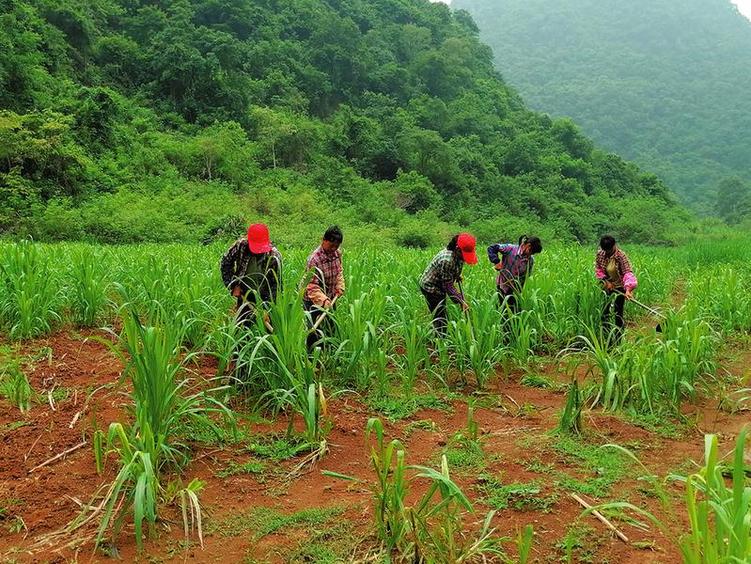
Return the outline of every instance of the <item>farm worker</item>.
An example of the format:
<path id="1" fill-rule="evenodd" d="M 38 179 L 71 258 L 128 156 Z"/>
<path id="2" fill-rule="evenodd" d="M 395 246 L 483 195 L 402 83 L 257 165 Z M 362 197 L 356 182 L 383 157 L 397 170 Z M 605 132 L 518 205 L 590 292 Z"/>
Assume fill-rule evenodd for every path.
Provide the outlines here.
<path id="1" fill-rule="evenodd" d="M 470 233 L 460 233 L 452 238 L 448 245 L 435 256 L 426 268 L 421 277 L 419 284 L 433 318 L 433 326 L 438 335 L 442 337 L 446 335 L 447 325 L 447 315 L 446 300 L 447 296 L 453 301 L 462 307 L 463 311 L 468 311 L 469 306 L 461 290 L 457 285 L 461 283 L 463 267 L 465 263 L 472 265 L 477 264 L 476 241 Z"/>
<path id="2" fill-rule="evenodd" d="M 519 313 L 519 295 L 522 290 L 527 278 L 532 272 L 534 265 L 534 255 L 543 251 L 541 240 L 537 237 L 523 235 L 519 240 L 518 244 L 504 243 L 497 243 L 488 247 L 487 251 L 490 262 L 494 264 L 497 271 L 496 285 L 501 307 L 506 305 L 513 314 Z"/>
<path id="3" fill-rule="evenodd" d="M 247 328 L 251 327 L 256 317 L 256 309 L 259 305 L 265 308 L 274 301 L 282 285 L 282 256 L 270 240 L 268 227 L 264 224 L 260 223 L 248 226 L 247 236 L 237 240 L 221 259 L 220 267 L 223 282 L 237 301 L 237 323 Z M 264 322 L 269 327 L 268 313 L 264 313 Z"/>
<path id="4" fill-rule="evenodd" d="M 303 302 L 304 309 L 308 313 L 309 331 L 307 338 L 308 349 L 311 350 L 331 327 L 327 322 L 321 322 L 316 328 L 316 323 L 322 315 L 327 315 L 334 307 L 336 300 L 345 293 L 345 282 L 342 263 L 342 253 L 339 248 L 343 241 L 343 234 L 340 228 L 335 225 L 328 228 L 324 234 L 320 245 L 310 255 L 307 260 L 307 270 L 311 277 L 304 291 Z M 325 330 L 322 325 L 329 325 Z"/>
<path id="5" fill-rule="evenodd" d="M 602 283 L 606 298 L 601 317 L 604 331 L 608 334 L 608 345 L 616 345 L 620 342 L 625 325 L 624 316 L 625 299 L 633 299 L 633 292 L 636 288 L 638 283 L 625 253 L 617 246 L 614 237 L 605 234 L 600 241 L 600 248 L 597 252 L 595 262 L 595 276 Z M 615 325 L 614 329 L 611 319 L 614 308 Z"/>

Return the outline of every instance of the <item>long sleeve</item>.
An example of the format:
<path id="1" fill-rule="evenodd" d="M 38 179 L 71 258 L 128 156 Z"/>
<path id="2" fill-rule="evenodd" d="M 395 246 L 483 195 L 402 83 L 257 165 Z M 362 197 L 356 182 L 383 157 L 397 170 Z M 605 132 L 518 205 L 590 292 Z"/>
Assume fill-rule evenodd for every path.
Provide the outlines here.
<path id="1" fill-rule="evenodd" d="M 451 300 L 458 304 L 463 304 L 465 301 L 463 294 L 457 289 L 455 281 L 451 280 L 446 282 L 445 282 L 443 287 L 447 294 Z"/>
<path id="2" fill-rule="evenodd" d="M 508 253 L 514 246 L 510 244 L 497 243 L 492 245 L 487 248 L 488 257 L 491 263 L 495 264 L 499 264 L 502 260 L 502 256 L 498 255 L 504 255 Z"/>
<path id="3" fill-rule="evenodd" d="M 314 304 L 320 307 L 323 307 L 328 299 L 321 287 L 318 279 L 318 275 L 314 273 L 306 288 L 306 297 Z"/>
<path id="4" fill-rule="evenodd" d="M 274 249 L 271 258 L 272 262 L 270 270 L 270 275 L 272 279 L 268 281 L 271 299 L 271 300 L 275 302 L 278 294 L 283 288 L 283 279 L 282 258 L 278 250 Z"/>
<path id="5" fill-rule="evenodd" d="M 638 285 L 638 281 L 633 272 L 629 261 L 625 253 L 621 253 L 620 258 L 620 267 L 623 283 L 624 288 L 627 290 L 631 290 L 635 289 Z"/>
<path id="6" fill-rule="evenodd" d="M 335 294 L 339 296 L 343 295 L 345 291 L 345 281 L 343 272 L 343 268 L 340 268 L 336 278 L 335 289 Z"/>
<path id="7" fill-rule="evenodd" d="M 605 262 L 603 253 L 598 252 L 596 255 L 594 267 L 595 275 L 596 278 L 601 281 L 606 280 L 607 276 L 605 269 Z"/>
<path id="8" fill-rule="evenodd" d="M 236 284 L 235 275 L 236 263 L 240 248 L 239 242 L 236 242 L 223 256 L 220 262 L 220 268 L 223 284 L 231 290 Z"/>

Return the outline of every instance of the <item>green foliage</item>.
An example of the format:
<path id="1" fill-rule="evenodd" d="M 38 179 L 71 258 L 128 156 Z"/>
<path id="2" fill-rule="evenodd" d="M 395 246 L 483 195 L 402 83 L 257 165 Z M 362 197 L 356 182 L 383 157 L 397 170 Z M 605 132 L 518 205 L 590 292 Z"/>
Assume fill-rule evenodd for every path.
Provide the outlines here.
<path id="1" fill-rule="evenodd" d="M 502 539 L 493 536 L 494 530 L 489 527 L 495 512 L 488 513 L 476 538 L 466 538 L 462 516 L 463 512 L 474 512 L 471 503 L 462 491 L 450 477 L 446 456 L 442 457 L 440 471 L 423 466 L 407 466 L 404 446 L 397 440 L 386 443 L 382 422 L 376 418 L 371 418 L 368 422 L 365 435 L 370 448 L 371 463 L 377 479 L 376 484 L 372 486 L 376 529 L 378 537 L 384 545 L 388 554 L 394 553 L 403 560 L 432 562 L 437 561 L 461 562 L 490 557 L 505 558 L 501 546 Z M 412 483 L 417 480 L 428 480 L 428 489 L 414 505 L 407 505 L 407 499 Z M 330 476 L 352 480 L 349 476 L 323 472 Z"/>
<path id="2" fill-rule="evenodd" d="M 0 346 L 0 394 L 19 408 L 22 413 L 28 411 L 31 406 L 31 402 L 35 397 L 35 393 L 26 375 L 21 366 L 21 361 L 16 350 L 4 346 Z M 9 430 L 16 428 L 23 425 L 16 425 L 10 424 Z"/>
<path id="3" fill-rule="evenodd" d="M 597 0 L 561 0 L 552 5 L 544 0 L 453 0 L 451 6 L 467 19 L 470 13 L 478 23 L 482 37 L 494 50 L 498 69 L 532 107 L 557 116 L 570 116 L 598 143 L 652 171 L 689 204 L 705 213 L 715 212 L 715 192 L 727 192 L 729 179 L 738 176 L 746 183 L 751 180 L 747 166 L 751 152 L 743 132 L 751 129 L 749 96 L 751 80 L 744 67 L 751 44 L 749 23 L 731 2 L 720 0 L 688 0 L 677 3 L 666 0 L 636 0 L 627 3 L 605 2 Z M 592 145 L 568 118 L 554 121 L 550 132 L 570 159 L 564 175 L 581 180 L 581 186 L 587 191 Z M 534 166 L 535 153 L 532 143 L 516 140 L 504 166 L 519 174 Z M 716 213 L 734 222 L 740 203 L 747 214 L 748 203 L 718 194 Z M 639 182 L 648 193 L 661 185 L 655 177 L 643 176 Z M 616 174 L 621 165 L 614 162 L 606 167 Z M 641 225 L 653 225 L 639 216 Z M 629 235 L 641 239 L 648 234 Z"/>
<path id="4" fill-rule="evenodd" d="M 345 508 L 339 507 L 305 509 L 288 515 L 270 508 L 254 508 L 246 512 L 228 517 L 222 520 L 210 521 L 207 526 L 207 532 L 216 533 L 225 537 L 237 536 L 251 532 L 256 541 L 268 535 L 281 531 L 287 531 L 305 527 L 320 526 L 343 514 Z"/>
<path id="5" fill-rule="evenodd" d="M 48 240 L 85 239 L 111 243 L 195 241 L 217 233 L 228 213 L 249 220 L 262 217 L 276 228 L 300 233 L 300 227 L 336 221 L 346 227 L 378 225 L 388 240 L 423 249 L 459 226 L 481 221 L 500 230 L 509 216 L 565 239 L 592 240 L 603 230 L 621 229 L 624 238 L 669 241 L 676 210 L 661 183 L 614 156 L 601 154 L 570 120 L 553 120 L 529 111 L 493 70 L 490 50 L 478 41 L 477 29 L 464 14 L 455 15 L 442 3 L 388 0 L 328 3 L 292 0 L 279 7 L 242 0 L 194 0 L 158 7 L 142 0 L 50 5 L 28 0 L 12 0 L 0 24 L 0 204 L 0 231 Z M 656 220 L 649 231 L 640 230 L 622 204 L 633 201 Z"/>
<path id="6" fill-rule="evenodd" d="M 558 495 L 554 493 L 548 494 L 543 493 L 543 485 L 538 481 L 523 483 L 511 483 L 505 484 L 491 476 L 482 476 L 480 489 L 483 495 L 483 501 L 493 509 L 500 510 L 511 508 L 517 511 L 541 511 L 546 513 L 551 511 L 558 500 Z"/>
<path id="7" fill-rule="evenodd" d="M 55 323 L 61 319 L 58 311 L 60 304 L 60 289 L 57 278 L 53 273 L 49 258 L 39 254 L 37 246 L 29 242 L 0 247 L 0 288 L 3 292 L 0 296 L 0 322 L 11 338 L 18 339 L 34 337 L 51 331 Z"/>
<path id="8" fill-rule="evenodd" d="M 691 531 L 681 544 L 684 561 L 689 564 L 735 561 L 741 562 L 751 559 L 751 485 L 748 480 L 745 459 L 747 431 L 742 431 L 738 436 L 730 472 L 732 481 L 728 486 L 724 474 L 725 468 L 720 464 L 718 438 L 709 434 L 705 438 L 705 464 L 699 471 L 681 480 L 686 484 L 686 503 Z"/>
<path id="9" fill-rule="evenodd" d="M 582 435 L 582 418 L 581 414 L 582 408 L 582 402 L 579 390 L 578 381 L 574 378 L 570 384 L 565 406 L 560 418 L 557 432 L 569 435 Z"/>

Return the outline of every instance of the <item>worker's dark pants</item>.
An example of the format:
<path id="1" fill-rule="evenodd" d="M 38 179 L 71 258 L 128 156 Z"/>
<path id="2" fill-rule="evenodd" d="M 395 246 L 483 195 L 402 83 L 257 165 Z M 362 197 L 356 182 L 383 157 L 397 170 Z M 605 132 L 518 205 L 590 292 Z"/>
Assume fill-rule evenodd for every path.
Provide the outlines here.
<path id="1" fill-rule="evenodd" d="M 606 291 L 606 298 L 601 317 L 603 331 L 608 340 L 608 345 L 613 346 L 618 345 L 622 338 L 625 325 L 624 312 L 624 308 L 626 299 L 622 288 L 615 291 Z M 615 320 L 615 326 L 613 326 L 612 318 L 614 314 Z"/>
<path id="2" fill-rule="evenodd" d="M 243 297 L 238 297 L 236 303 L 236 323 L 246 329 L 250 329 L 254 325 L 256 317 L 256 303 L 247 300 Z"/>
<path id="3" fill-rule="evenodd" d="M 307 327 L 308 331 L 306 341 L 308 352 L 312 352 L 315 347 L 321 344 L 325 337 L 332 334 L 334 328 L 329 314 L 314 331 L 312 330 L 319 318 L 323 315 L 326 310 L 316 305 L 310 301 L 304 300 L 303 305 L 307 319 Z"/>
<path id="4" fill-rule="evenodd" d="M 234 376 L 239 380 L 245 382 L 248 378 L 247 365 L 241 361 L 240 352 L 249 343 L 252 336 L 252 330 L 256 324 L 257 306 L 255 302 L 247 300 L 243 297 L 236 298 L 236 309 L 235 320 L 240 330 L 241 334 L 236 346 L 234 356 L 235 367 Z M 262 308 L 267 304 L 262 304 Z"/>
<path id="5" fill-rule="evenodd" d="M 498 293 L 499 301 L 502 311 L 505 311 L 505 307 L 506 305 L 513 314 L 518 314 L 520 310 L 520 307 L 517 293 L 513 290 L 508 290 L 504 291 L 502 288 L 498 287 L 497 289 Z"/>
<path id="6" fill-rule="evenodd" d="M 433 293 L 421 290 L 427 302 L 428 308 L 433 317 L 433 326 L 437 334 L 441 337 L 445 337 L 447 330 L 447 313 L 446 300 L 447 296 L 445 293 L 441 294 Z"/>

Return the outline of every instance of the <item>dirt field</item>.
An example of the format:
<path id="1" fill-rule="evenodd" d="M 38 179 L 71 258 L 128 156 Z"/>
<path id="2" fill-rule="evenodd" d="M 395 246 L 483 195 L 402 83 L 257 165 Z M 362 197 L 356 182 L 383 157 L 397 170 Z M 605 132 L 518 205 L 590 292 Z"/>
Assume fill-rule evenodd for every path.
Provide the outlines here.
<path id="1" fill-rule="evenodd" d="M 465 519 L 469 529 L 475 529 L 492 506 L 500 507 L 493 522 L 499 536 L 512 538 L 528 523 L 534 526 L 533 561 L 546 562 L 565 560 L 568 545 L 574 562 L 680 562 L 676 544 L 653 526 L 644 531 L 612 515 L 612 521 L 630 540 L 625 544 L 591 515 L 579 518 L 583 508 L 569 494 L 576 490 L 593 504 L 605 501 L 628 501 L 653 512 L 677 534 L 684 530 L 681 486 L 668 480 L 665 487 L 673 509 L 664 508 L 647 482 L 637 479 L 644 471 L 614 451 L 595 447 L 611 442 L 630 449 L 657 477 L 688 471 L 703 458 L 703 433 L 719 433 L 724 453 L 731 450 L 736 434 L 749 419 L 748 412 L 728 413 L 706 398 L 684 410 L 685 422 L 658 429 L 648 421 L 630 422 L 622 417 L 595 411 L 584 412 L 585 436 L 579 442 L 551 435 L 566 397 L 559 387 L 540 388 L 522 384 L 524 372 L 499 373 L 488 393 L 475 397 L 475 418 L 480 428 L 481 454 L 463 447 L 454 436 L 467 426 L 467 397 L 453 396 L 439 409 L 444 392 L 424 396 L 429 407 L 392 422 L 384 418 L 387 436 L 404 442 L 409 464 L 437 466 L 442 452 L 447 452 L 453 476 L 474 504 L 476 512 Z M 159 523 L 140 560 L 151 562 L 335 562 L 375 558 L 377 543 L 373 535 L 369 484 L 373 479 L 364 432 L 368 418 L 378 414 L 364 397 L 345 393 L 328 403 L 333 426 L 328 438 L 328 454 L 292 479 L 287 475 L 300 461 L 301 455 L 285 458 L 292 447 L 282 439 L 289 423 L 283 415 L 271 422 L 253 416 L 241 421 L 239 438 L 222 442 L 203 437 L 200 429 L 191 433 L 192 460 L 182 474 L 184 484 L 196 477 L 207 483 L 202 493 L 204 545 L 201 549 L 195 536 L 186 542 L 178 508 Z M 27 367 L 30 382 L 43 399 L 24 414 L 7 402 L 0 402 L 0 503 L 4 510 L 0 524 L 0 554 L 8 562 L 106 561 L 108 555 L 92 552 L 93 543 L 83 537 L 71 537 L 72 546 L 38 546 L 39 538 L 68 524 L 98 489 L 113 479 L 114 459 L 97 475 L 91 443 L 92 428 L 106 429 L 111 422 L 127 420 L 130 401 L 126 388 L 116 386 L 122 367 L 104 343 L 105 333 L 60 332 L 49 338 L 25 342 L 20 352 L 34 359 Z M 137 559 L 132 527 L 126 524 L 114 547 L 104 546 L 104 551 L 127 562 Z M 746 375 L 751 357 L 742 342 L 720 364 L 733 375 Z M 567 381 L 570 373 L 562 360 L 540 358 L 538 373 L 553 383 Z M 214 365 L 205 357 L 194 368 L 197 376 L 212 377 Z M 88 444 L 45 466 L 35 467 L 84 441 Z M 365 484 L 321 475 L 323 470 L 354 476 Z M 513 542 L 507 543 L 509 555 L 516 553 Z"/>

